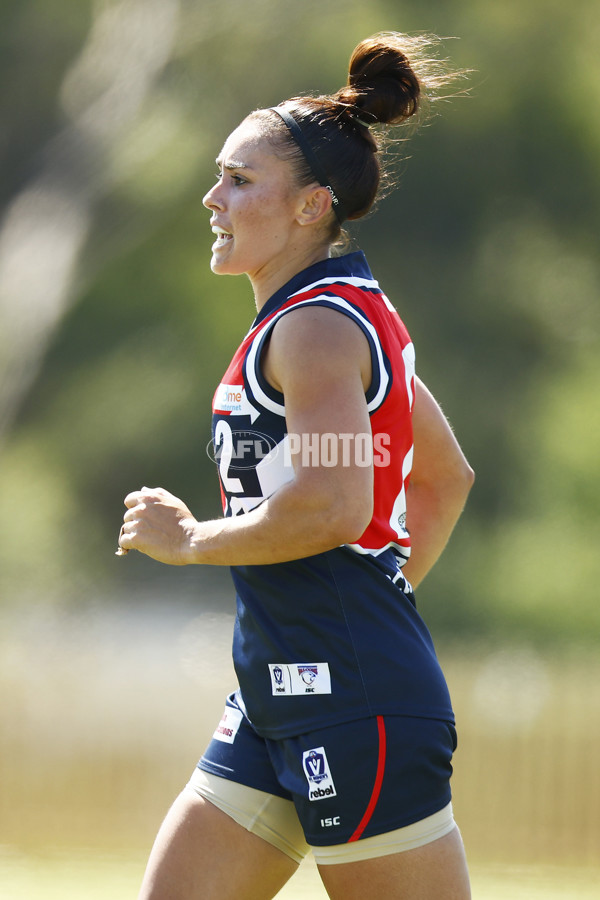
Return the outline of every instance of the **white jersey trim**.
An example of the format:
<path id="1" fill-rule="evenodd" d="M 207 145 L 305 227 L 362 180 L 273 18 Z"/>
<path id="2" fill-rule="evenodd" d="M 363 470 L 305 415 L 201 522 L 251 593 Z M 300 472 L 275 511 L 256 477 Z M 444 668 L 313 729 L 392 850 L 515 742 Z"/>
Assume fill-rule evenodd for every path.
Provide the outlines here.
<path id="1" fill-rule="evenodd" d="M 290 295 L 289 299 L 325 285 L 336 284 L 349 284 L 353 286 L 368 289 L 375 290 L 380 293 L 382 293 L 378 282 L 373 279 L 367 279 L 354 276 L 339 276 L 320 279 L 312 284 L 305 286 L 295 293 Z"/>
<path id="2" fill-rule="evenodd" d="M 356 543 L 342 545 L 347 547 L 360 555 L 366 555 L 377 556 L 389 549 L 393 549 L 399 553 L 405 561 L 410 557 L 411 547 L 405 547 L 393 541 L 391 541 L 379 548 L 365 548 Z"/>
<path id="3" fill-rule="evenodd" d="M 379 385 L 376 395 L 367 405 L 368 411 L 371 413 L 378 409 L 386 395 L 389 384 L 389 375 L 385 367 L 382 348 L 376 329 L 368 319 L 362 315 L 344 299 L 333 296 L 321 295 L 298 303 L 279 311 L 255 337 L 252 342 L 246 358 L 246 377 L 255 399 L 267 410 L 280 416 L 285 417 L 285 405 L 277 402 L 267 395 L 259 383 L 257 375 L 258 362 L 257 357 L 260 346 L 265 336 L 273 327 L 280 317 L 295 309 L 325 301 L 344 310 L 346 315 L 351 318 L 359 321 L 371 337 L 376 351 L 379 380 Z M 347 283 L 357 282 L 363 285 L 368 283 L 360 279 L 353 278 L 343 279 Z M 326 279 L 327 282 L 339 282 L 339 279 Z M 297 294 L 304 293 L 311 288 L 305 288 Z M 325 281 L 318 281 L 317 285 L 322 286 Z M 377 286 L 377 281 L 371 283 Z"/>

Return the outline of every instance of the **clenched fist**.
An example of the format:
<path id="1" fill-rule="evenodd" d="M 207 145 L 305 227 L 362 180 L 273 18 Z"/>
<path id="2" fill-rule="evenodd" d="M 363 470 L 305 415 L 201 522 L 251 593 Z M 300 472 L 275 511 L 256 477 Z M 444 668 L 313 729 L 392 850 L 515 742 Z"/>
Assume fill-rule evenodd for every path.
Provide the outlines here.
<path id="1" fill-rule="evenodd" d="M 190 552 L 197 521 L 188 508 L 182 501 L 164 489 L 143 487 L 140 491 L 136 491 L 127 495 L 124 502 L 127 508 L 119 537 L 119 547 L 122 555 L 133 548 L 163 563 L 173 565 L 184 565 L 192 562 Z"/>

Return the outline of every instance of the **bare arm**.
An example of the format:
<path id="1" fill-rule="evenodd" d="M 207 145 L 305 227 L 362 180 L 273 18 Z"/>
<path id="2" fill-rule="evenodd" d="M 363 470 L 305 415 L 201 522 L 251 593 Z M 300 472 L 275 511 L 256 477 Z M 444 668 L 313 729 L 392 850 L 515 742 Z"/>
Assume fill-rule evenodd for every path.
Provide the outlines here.
<path id="1" fill-rule="evenodd" d="M 358 539 L 372 517 L 373 468 L 356 466 L 350 453 L 350 464 L 330 467 L 302 464 L 302 458 L 293 457 L 295 476 L 258 507 L 241 516 L 198 523 L 184 503 L 162 489 L 143 489 L 128 495 L 120 544 L 126 549 L 136 549 L 168 564 L 204 563 L 218 565 L 270 564 L 305 557 Z M 317 308 L 294 311 L 283 317 L 274 328 L 266 360 L 266 376 L 285 394 L 287 430 L 293 434 L 350 434 L 371 433 L 364 389 L 370 377 L 370 356 L 366 338 L 353 322 L 332 310 Z"/>
<path id="2" fill-rule="evenodd" d="M 414 455 L 413 467 L 407 495 L 407 525 L 411 535 L 412 553 L 404 569 L 407 577 L 413 586 L 419 584 L 441 555 L 461 513 L 474 480 L 474 475 L 446 419 L 436 401 L 421 381 L 417 378 L 415 402 L 413 411 Z"/>

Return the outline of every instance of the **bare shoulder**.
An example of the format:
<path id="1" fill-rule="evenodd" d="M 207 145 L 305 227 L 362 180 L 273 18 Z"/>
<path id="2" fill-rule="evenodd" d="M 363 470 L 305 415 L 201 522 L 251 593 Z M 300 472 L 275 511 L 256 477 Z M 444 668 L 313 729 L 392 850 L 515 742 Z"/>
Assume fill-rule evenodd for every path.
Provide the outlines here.
<path id="1" fill-rule="evenodd" d="M 316 306 L 294 309 L 282 316 L 274 327 L 267 351 L 263 360 L 264 374 L 273 385 L 280 388 L 295 373 L 302 372 L 305 377 L 335 379 L 348 377 L 349 373 L 358 373 L 366 388 L 371 380 L 371 362 L 368 341 L 359 326 L 344 314 L 326 307 Z"/>

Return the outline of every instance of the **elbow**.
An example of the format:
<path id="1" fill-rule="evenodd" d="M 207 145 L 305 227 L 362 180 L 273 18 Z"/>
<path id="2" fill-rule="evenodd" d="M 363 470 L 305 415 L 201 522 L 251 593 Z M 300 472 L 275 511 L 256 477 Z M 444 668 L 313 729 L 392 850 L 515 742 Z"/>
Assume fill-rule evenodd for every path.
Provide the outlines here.
<path id="1" fill-rule="evenodd" d="M 475 475 L 474 471 L 464 458 L 460 463 L 453 467 L 452 471 L 447 473 L 445 484 L 441 489 L 446 497 L 446 502 L 452 503 L 462 509 L 464 506 L 475 480 Z"/>
<path id="2" fill-rule="evenodd" d="M 435 472 L 426 471 L 424 478 L 421 472 L 412 474 L 408 485 L 407 500 L 409 508 L 418 502 L 422 502 L 422 498 L 428 497 L 433 509 L 446 510 L 447 514 L 458 517 L 465 505 L 475 479 L 475 472 L 463 456 Z M 421 497 L 420 501 L 415 500 Z"/>
<path id="3" fill-rule="evenodd" d="M 348 544 L 354 544 L 358 542 L 366 530 L 370 522 L 370 519 L 361 523 L 350 521 L 343 522 L 337 532 L 333 546 L 340 546 Z"/>
<path id="4" fill-rule="evenodd" d="M 321 538 L 328 548 L 337 547 L 346 544 L 356 543 L 367 529 L 373 514 L 373 498 L 371 496 L 361 501 L 355 498 L 349 503 L 349 498 L 345 497 L 334 501 L 325 508 L 321 509 L 318 528 Z"/>
<path id="5" fill-rule="evenodd" d="M 364 533 L 371 521 L 373 513 L 373 500 L 371 496 L 367 501 L 361 504 L 355 503 L 351 505 L 343 503 L 343 508 L 333 517 L 330 522 L 332 546 L 337 546 L 356 543 Z"/>
<path id="6" fill-rule="evenodd" d="M 344 478 L 335 477 L 337 470 L 314 469 L 303 471 L 295 483 L 295 495 L 300 501 L 299 513 L 304 512 L 306 527 L 313 536 L 318 547 L 314 552 L 321 552 L 346 544 L 356 543 L 365 532 L 373 516 L 374 506 L 372 471 L 367 469 L 360 470 L 360 477 Z"/>
<path id="7" fill-rule="evenodd" d="M 456 468 L 451 477 L 449 477 L 443 490 L 445 497 L 445 501 L 449 506 L 453 507 L 460 513 L 464 507 L 475 480 L 475 475 L 474 471 L 465 459 L 460 466 Z"/>
<path id="8" fill-rule="evenodd" d="M 465 500 L 469 494 L 475 482 L 475 473 L 473 469 L 465 459 L 464 461 L 461 476 Z"/>
<path id="9" fill-rule="evenodd" d="M 450 493 L 462 498 L 464 502 L 469 494 L 473 486 L 475 479 L 475 473 L 463 453 L 459 451 L 454 457 L 448 460 L 446 466 L 441 468 L 438 473 L 441 482 L 446 484 L 446 488 Z"/>
<path id="10" fill-rule="evenodd" d="M 473 486 L 475 479 L 475 473 L 473 469 L 465 459 L 464 459 L 460 475 L 461 480 L 466 494 L 467 496 Z"/>

